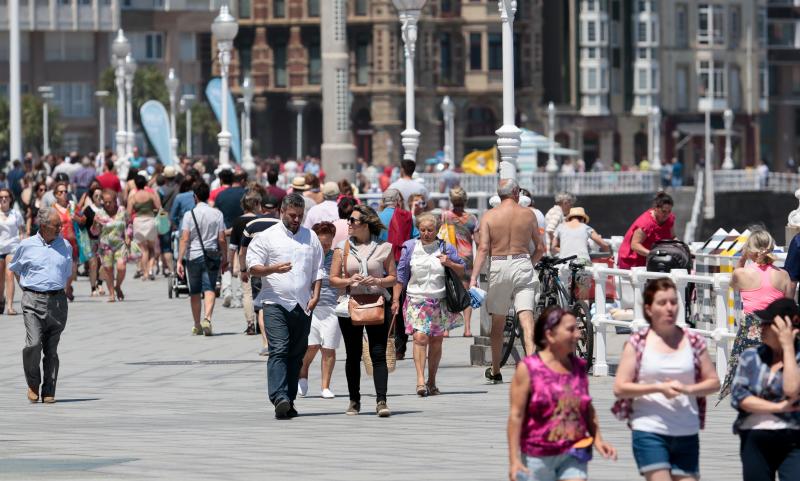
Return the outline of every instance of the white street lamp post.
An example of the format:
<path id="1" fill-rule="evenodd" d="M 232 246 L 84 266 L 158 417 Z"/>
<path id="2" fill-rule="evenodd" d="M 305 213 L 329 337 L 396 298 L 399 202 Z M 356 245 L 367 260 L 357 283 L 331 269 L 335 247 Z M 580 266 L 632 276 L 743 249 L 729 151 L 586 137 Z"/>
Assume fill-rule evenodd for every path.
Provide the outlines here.
<path id="1" fill-rule="evenodd" d="M 135 142 L 135 138 L 133 120 L 133 114 L 132 91 L 137 65 L 135 60 L 131 54 L 128 54 L 125 59 L 125 79 L 126 101 L 127 133 L 127 156 L 129 160 L 133 157 L 133 150 Z"/>
<path id="2" fill-rule="evenodd" d="M 192 153 L 192 120 L 191 105 L 195 97 L 193 94 L 184 94 L 180 100 L 180 108 L 185 112 L 186 134 L 186 156 L 191 159 Z"/>
<path id="3" fill-rule="evenodd" d="M 244 98 L 239 98 L 235 101 L 242 106 L 239 115 L 240 129 L 240 145 L 244 146 L 245 139 L 247 134 L 245 124 L 245 102 Z"/>
<path id="4" fill-rule="evenodd" d="M 109 94 L 109 92 L 105 90 L 95 91 L 95 96 L 97 100 L 99 108 L 99 120 L 98 125 L 99 129 L 98 138 L 98 148 L 97 152 L 99 156 L 104 150 L 105 146 L 105 109 L 104 100 Z"/>
<path id="5" fill-rule="evenodd" d="M 556 109 L 553 102 L 549 102 L 547 107 L 548 123 L 548 139 L 549 147 L 548 158 L 546 166 L 546 171 L 550 173 L 556 173 L 559 169 L 557 161 L 555 157 L 555 123 Z"/>
<path id="6" fill-rule="evenodd" d="M 501 159 L 512 164 L 515 169 L 521 142 L 521 131 L 515 124 L 515 108 L 514 97 L 515 93 L 514 80 L 514 46 L 513 23 L 517 8 L 517 0 L 498 0 L 498 7 L 502 23 L 503 85 L 503 125 L 495 132 L 498 136 L 497 144 Z"/>
<path id="7" fill-rule="evenodd" d="M 180 84 L 179 79 L 176 74 L 174 68 L 170 68 L 165 82 L 169 93 L 170 111 L 170 153 L 173 163 L 177 163 L 177 148 L 178 144 L 176 122 L 176 106 L 177 92 Z"/>
<path id="8" fill-rule="evenodd" d="M 653 158 L 650 164 L 651 170 L 656 171 L 661 169 L 661 141 L 660 137 L 661 127 L 661 112 L 660 107 L 656 106 L 652 108 L 653 128 L 652 130 L 653 134 L 652 138 L 653 140 Z"/>
<path id="9" fill-rule="evenodd" d="M 401 133 L 401 140 L 404 150 L 404 160 L 416 161 L 416 156 L 420 141 L 420 132 L 415 129 L 415 72 L 414 63 L 417 35 L 417 24 L 421 11 L 427 0 L 393 0 L 394 6 L 398 11 L 401 24 L 402 37 L 404 44 L 405 70 L 406 129 Z"/>
<path id="10" fill-rule="evenodd" d="M 704 168 L 705 178 L 704 184 L 705 188 L 705 195 L 704 218 L 708 220 L 715 218 L 715 195 L 713 185 L 713 172 L 714 168 L 713 153 L 713 146 L 711 140 L 711 109 L 713 108 L 714 94 L 714 67 L 713 62 L 709 62 L 708 79 L 706 98 L 705 123 L 705 164 Z"/>
<path id="11" fill-rule="evenodd" d="M 122 29 L 120 29 L 112 45 L 113 57 L 116 63 L 115 77 L 117 93 L 117 130 L 115 136 L 116 145 L 117 163 L 122 162 L 125 156 L 126 148 L 127 135 L 125 131 L 125 115 L 126 111 L 125 92 L 125 58 L 130 52 L 130 45 L 128 41 L 125 37 Z"/>
<path id="12" fill-rule="evenodd" d="M 731 109 L 726 109 L 723 115 L 725 131 L 725 148 L 724 155 L 725 155 L 722 167 L 725 170 L 730 170 L 734 169 L 734 163 L 732 157 L 732 127 L 734 115 Z"/>
<path id="13" fill-rule="evenodd" d="M 307 101 L 303 99 L 293 99 L 291 104 L 297 115 L 296 118 L 296 158 L 297 162 L 301 162 L 303 157 L 303 120 L 304 110 L 307 104 Z"/>
<path id="14" fill-rule="evenodd" d="M 10 0 L 8 3 L 9 53 L 9 108 L 10 160 L 22 160 L 22 140 L 21 74 L 19 0 Z"/>
<path id="15" fill-rule="evenodd" d="M 38 88 L 43 100 L 42 109 L 42 134 L 43 138 L 42 155 L 46 156 L 50 154 L 49 131 L 49 115 L 48 100 L 54 97 L 52 86 L 42 86 Z"/>
<path id="16" fill-rule="evenodd" d="M 238 32 L 238 25 L 235 19 L 229 12 L 227 5 L 221 5 L 219 14 L 212 23 L 212 32 L 217 41 L 218 52 L 220 63 L 221 87 L 221 130 L 218 135 L 219 153 L 219 167 L 230 167 L 229 155 L 231 143 L 231 134 L 228 130 L 228 102 L 229 92 L 228 77 L 233 41 Z"/>
<path id="17" fill-rule="evenodd" d="M 241 87 L 242 93 L 242 98 L 244 102 L 244 107 L 242 127 L 244 133 L 243 138 L 243 152 L 242 167 L 247 172 L 254 173 L 256 169 L 252 154 L 251 112 L 254 93 L 254 88 L 249 74 L 244 77 Z"/>
<path id="18" fill-rule="evenodd" d="M 447 162 L 450 167 L 454 167 L 454 121 L 455 107 L 449 96 L 445 96 L 442 102 L 441 107 L 443 112 L 444 124 L 444 147 L 443 149 L 445 162 Z"/>

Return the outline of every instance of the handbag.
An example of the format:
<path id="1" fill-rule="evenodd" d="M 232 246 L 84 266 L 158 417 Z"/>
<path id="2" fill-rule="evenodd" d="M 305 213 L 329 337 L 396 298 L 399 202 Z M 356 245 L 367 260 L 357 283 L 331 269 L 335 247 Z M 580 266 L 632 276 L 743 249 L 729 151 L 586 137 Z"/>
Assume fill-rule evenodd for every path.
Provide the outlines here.
<path id="1" fill-rule="evenodd" d="M 161 235 L 167 234 L 170 230 L 171 226 L 171 222 L 168 214 L 164 209 L 160 209 L 155 217 L 155 223 L 158 234 Z"/>
<path id="2" fill-rule="evenodd" d="M 469 293 L 464 287 L 462 282 L 453 269 L 444 266 L 445 276 L 445 302 L 448 310 L 452 313 L 459 313 L 471 306 L 472 299 Z M 446 255 L 444 242 L 440 242 L 442 253 Z"/>
<path id="3" fill-rule="evenodd" d="M 211 271 L 219 269 L 221 257 L 219 250 L 208 250 L 205 248 L 201 232 L 200 232 L 198 223 L 193 209 L 192 208 L 191 213 L 197 232 L 199 241 L 207 270 Z"/>
<path id="4" fill-rule="evenodd" d="M 386 361 L 388 373 L 393 373 L 396 369 L 396 357 L 394 332 L 395 322 L 398 315 L 394 315 L 388 333 L 386 351 Z M 373 366 L 369 350 L 368 339 L 366 336 L 362 336 L 362 360 L 364 364 L 366 373 L 369 377 L 373 375 Z"/>
<path id="5" fill-rule="evenodd" d="M 360 326 L 379 325 L 384 323 L 385 305 L 385 299 L 382 293 L 351 294 L 349 285 L 346 289 L 349 316 L 353 326 Z M 350 251 L 350 242 L 346 241 L 343 259 L 343 264 L 344 277 L 347 278 L 346 265 L 346 261 Z M 367 259 L 374 253 L 374 248 Z"/>

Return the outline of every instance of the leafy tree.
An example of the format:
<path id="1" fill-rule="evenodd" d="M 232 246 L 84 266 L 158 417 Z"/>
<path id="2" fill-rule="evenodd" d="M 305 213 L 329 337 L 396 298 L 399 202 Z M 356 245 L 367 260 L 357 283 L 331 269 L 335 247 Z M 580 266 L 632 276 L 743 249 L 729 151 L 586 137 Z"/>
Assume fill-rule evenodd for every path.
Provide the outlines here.
<path id="1" fill-rule="evenodd" d="M 41 152 L 43 141 L 42 129 L 43 103 L 42 99 L 36 96 L 28 94 L 22 96 L 21 102 L 22 110 L 21 114 L 23 142 L 22 147 L 24 151 L 30 151 Z M 51 104 L 48 104 L 48 119 L 50 135 L 50 149 L 55 150 L 60 147 L 63 136 L 63 124 L 60 118 L 59 110 Z M 6 98 L 0 98 L 0 151 L 7 151 L 10 146 L 10 108 Z"/>

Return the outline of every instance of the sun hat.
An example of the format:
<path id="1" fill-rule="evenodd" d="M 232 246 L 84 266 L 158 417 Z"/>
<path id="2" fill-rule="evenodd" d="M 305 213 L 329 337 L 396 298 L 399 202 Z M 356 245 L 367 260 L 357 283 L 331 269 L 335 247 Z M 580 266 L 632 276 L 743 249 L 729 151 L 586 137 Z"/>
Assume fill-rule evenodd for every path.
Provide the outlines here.
<path id="1" fill-rule="evenodd" d="M 306 184 L 304 176 L 296 176 L 292 181 L 291 187 L 295 191 L 307 191 L 310 187 Z"/>
<path id="2" fill-rule="evenodd" d="M 172 178 L 176 177 L 177 173 L 175 167 L 171 166 L 166 166 L 163 171 L 162 173 L 165 178 Z"/>
<path id="3" fill-rule="evenodd" d="M 569 213 L 565 219 L 569 220 L 574 217 L 578 217 L 583 218 L 584 222 L 588 223 L 590 219 L 588 215 L 587 215 L 582 207 L 572 207 L 569 212 Z"/>
<path id="4" fill-rule="evenodd" d="M 771 303 L 764 309 L 756 311 L 753 314 L 761 320 L 761 324 L 769 324 L 773 323 L 776 316 L 789 318 L 795 328 L 800 328 L 800 308 L 794 300 L 789 298 L 781 298 Z"/>
<path id="5" fill-rule="evenodd" d="M 340 190 L 336 182 L 326 182 L 322 188 L 322 193 L 324 197 L 336 197 L 340 194 Z"/>

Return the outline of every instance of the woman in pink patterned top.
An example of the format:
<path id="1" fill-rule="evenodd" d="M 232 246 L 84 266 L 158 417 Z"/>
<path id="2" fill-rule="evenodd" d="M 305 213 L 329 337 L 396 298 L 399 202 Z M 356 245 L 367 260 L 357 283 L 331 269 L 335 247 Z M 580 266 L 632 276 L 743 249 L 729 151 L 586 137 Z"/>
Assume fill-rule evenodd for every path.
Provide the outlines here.
<path id="1" fill-rule="evenodd" d="M 591 457 L 591 444 L 605 457 L 616 459 L 616 449 L 603 440 L 589 391 L 585 362 L 573 354 L 580 336 L 575 315 L 554 305 L 544 311 L 534 326 L 534 341 L 537 347 L 537 352 L 518 363 L 511 387 L 511 405 L 507 429 L 509 449 L 509 477 L 510 481 L 535 480 L 588 480 L 587 464 Z"/>

